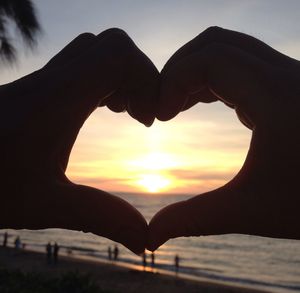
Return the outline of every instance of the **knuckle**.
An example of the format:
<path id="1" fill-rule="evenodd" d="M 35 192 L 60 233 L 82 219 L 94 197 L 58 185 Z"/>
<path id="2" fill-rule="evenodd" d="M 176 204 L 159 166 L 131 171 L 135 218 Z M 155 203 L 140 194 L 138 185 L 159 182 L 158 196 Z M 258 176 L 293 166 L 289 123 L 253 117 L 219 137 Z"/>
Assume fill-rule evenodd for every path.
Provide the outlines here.
<path id="1" fill-rule="evenodd" d="M 112 41 L 114 45 L 119 47 L 123 49 L 132 49 L 134 47 L 134 43 L 131 39 L 127 34 L 114 34 L 112 37 Z"/>
<path id="2" fill-rule="evenodd" d="M 203 33 L 203 34 L 210 35 L 214 36 L 219 34 L 223 32 L 224 30 L 223 28 L 216 26 L 210 26 L 212 27 L 208 27 Z"/>
<path id="3" fill-rule="evenodd" d="M 117 44 L 126 44 L 133 43 L 133 42 L 126 32 L 124 30 L 117 28 L 111 28 L 107 30 L 106 30 L 100 34 L 99 33 L 99 37 L 107 39 Z"/>
<path id="4" fill-rule="evenodd" d="M 110 52 L 112 56 L 116 56 L 115 57 L 124 61 L 128 62 L 132 61 L 135 57 L 137 48 L 133 41 L 124 31 L 117 29 L 113 29 L 110 33 L 105 36 L 104 35 L 103 43 L 107 48 Z"/>
<path id="5" fill-rule="evenodd" d="M 83 32 L 85 33 L 80 33 L 82 34 L 78 35 L 76 39 L 80 41 L 87 41 L 95 39 L 96 36 L 93 34 L 89 32 Z"/>
<path id="6" fill-rule="evenodd" d="M 127 35 L 127 33 L 123 30 L 119 28 L 117 28 L 113 27 L 115 28 L 110 28 L 102 32 L 100 35 L 116 34 L 122 34 Z"/>
<path id="7" fill-rule="evenodd" d="M 221 37 L 224 33 L 224 29 L 220 27 L 216 26 L 212 26 L 210 27 L 209 27 L 197 36 L 198 39 L 202 39 L 204 38 L 208 40 L 208 41 L 212 41 L 216 40 Z"/>

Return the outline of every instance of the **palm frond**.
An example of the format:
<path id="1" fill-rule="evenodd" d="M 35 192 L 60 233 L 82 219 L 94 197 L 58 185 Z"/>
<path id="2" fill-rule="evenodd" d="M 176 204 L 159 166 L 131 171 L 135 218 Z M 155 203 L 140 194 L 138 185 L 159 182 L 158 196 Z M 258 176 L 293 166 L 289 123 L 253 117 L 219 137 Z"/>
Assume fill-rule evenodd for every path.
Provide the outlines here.
<path id="1" fill-rule="evenodd" d="M 29 43 L 29 44 L 33 44 L 36 40 L 35 39 L 36 34 L 40 31 L 40 27 L 37 18 L 35 14 L 35 9 L 31 1 L 27 0 L 21 0 L 23 1 L 17 0 L 11 0 L 11 4 L 13 13 L 13 17 L 15 22 L 25 41 Z"/>
<path id="2" fill-rule="evenodd" d="M 40 30 L 40 26 L 36 16 L 36 11 L 33 5 L 31 0 L 0 0 L 0 38 L 1 44 L 0 51 L 0 55 L 8 61 L 10 62 L 15 60 L 16 55 L 16 51 L 12 41 L 12 37 L 8 37 L 9 33 L 8 28 L 8 23 L 14 22 L 17 29 L 20 33 L 22 37 L 26 44 L 32 48 L 36 43 L 36 38 Z M 6 21 L 10 19 L 10 22 Z"/>
<path id="3" fill-rule="evenodd" d="M 10 41 L 5 37 L 0 37 L 1 46 L 0 49 L 0 56 L 6 60 L 11 63 L 12 62 L 16 59 L 16 53 L 15 49 L 12 45 Z"/>

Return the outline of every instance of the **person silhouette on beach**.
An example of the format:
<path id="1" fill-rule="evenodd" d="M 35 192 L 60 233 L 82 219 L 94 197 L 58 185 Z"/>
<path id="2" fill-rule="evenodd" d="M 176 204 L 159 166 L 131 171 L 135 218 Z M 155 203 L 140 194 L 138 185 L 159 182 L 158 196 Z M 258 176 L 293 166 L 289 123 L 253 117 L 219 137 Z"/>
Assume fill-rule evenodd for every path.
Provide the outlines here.
<path id="1" fill-rule="evenodd" d="M 6 230 L 3 237 L 3 247 L 6 247 L 7 246 L 8 234 Z"/>
<path id="2" fill-rule="evenodd" d="M 59 246 L 56 241 L 53 247 L 53 258 L 54 264 L 57 264 L 58 260 L 58 255 L 60 247 Z"/>
<path id="3" fill-rule="evenodd" d="M 119 256 L 119 249 L 117 245 L 115 245 L 114 250 L 114 261 L 117 261 Z"/>
<path id="4" fill-rule="evenodd" d="M 51 244 L 49 241 L 46 246 L 46 256 L 47 264 L 51 264 L 52 262 L 52 258 L 53 254 L 52 256 L 53 252 L 52 249 L 53 249 Z"/>
<path id="5" fill-rule="evenodd" d="M 179 270 L 179 264 L 180 260 L 178 255 L 176 253 L 174 260 L 175 271 L 176 275 L 178 274 Z"/>
<path id="6" fill-rule="evenodd" d="M 154 269 L 155 265 L 155 254 L 153 251 L 151 254 L 151 265 L 152 271 Z"/>
<path id="7" fill-rule="evenodd" d="M 20 250 L 21 246 L 21 241 L 19 236 L 18 235 L 15 239 L 14 243 L 15 247 L 16 250 Z"/>
<path id="8" fill-rule="evenodd" d="M 112 250 L 110 245 L 108 248 L 108 260 L 110 260 L 111 262 L 112 258 Z"/>

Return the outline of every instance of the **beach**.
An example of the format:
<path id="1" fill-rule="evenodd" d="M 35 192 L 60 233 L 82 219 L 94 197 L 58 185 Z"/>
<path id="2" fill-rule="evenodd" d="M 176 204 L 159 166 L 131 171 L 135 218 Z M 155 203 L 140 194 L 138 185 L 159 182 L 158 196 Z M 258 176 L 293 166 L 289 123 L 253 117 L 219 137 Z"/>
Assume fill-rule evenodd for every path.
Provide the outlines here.
<path id="1" fill-rule="evenodd" d="M 46 257 L 44 253 L 27 250 L 21 250 L 16 252 L 14 248 L 0 248 L 0 269 L 11 271 L 19 270 L 25 273 L 38 273 L 48 277 L 58 277 L 63 274 L 70 272 L 76 272 L 79 274 L 88 274 L 103 291 L 116 292 L 226 292 L 267 292 L 238 287 L 225 285 L 225 284 L 210 282 L 204 282 L 193 280 L 188 280 L 179 276 L 174 276 L 144 271 L 142 267 L 135 266 L 135 268 L 118 265 L 118 262 L 112 263 L 96 260 L 94 261 L 71 256 L 60 256 L 58 264 L 47 264 Z"/>
<path id="2" fill-rule="evenodd" d="M 0 244 L 2 244 L 4 233 L 8 233 L 7 246 L 13 248 L 16 237 L 20 237 L 22 245 L 26 245 L 26 254 L 31 251 L 43 253 L 34 264 L 35 254 L 22 260 L 24 254 L 4 261 L 6 256 L 2 254 L 0 264 L 9 264 L 10 268 L 15 267 L 51 275 L 61 275 L 66 271 L 75 271 L 91 273 L 96 281 L 106 288 L 113 288 L 115 292 L 122 291 L 125 287 L 127 292 L 133 286 L 144 286 L 143 292 L 147 292 L 158 282 L 157 288 L 162 286 L 160 278 L 170 280 L 161 292 L 168 292 L 166 288 L 170 288 L 175 292 L 181 292 L 185 290 L 189 292 L 194 289 L 185 289 L 185 284 L 195 283 L 208 284 L 204 292 L 215 292 L 207 289 L 212 287 L 223 288 L 225 284 L 230 288 L 247 288 L 277 293 L 287 293 L 300 292 L 300 242 L 294 240 L 274 239 L 244 235 L 228 235 L 197 237 L 183 237 L 170 240 L 155 252 L 155 274 L 141 272 L 142 258 L 134 254 L 124 247 L 108 239 L 89 233 L 60 229 L 32 230 L 17 230 L 8 229 L 0 231 Z M 156 196 L 152 205 L 147 205 L 149 196 L 122 195 L 126 200 L 141 210 L 147 220 L 163 205 L 182 200 L 185 196 Z M 62 262 L 56 267 L 46 265 L 45 247 L 48 242 L 60 244 L 59 254 Z M 108 248 L 114 249 L 117 245 L 119 252 L 118 261 L 111 266 L 112 262 L 108 262 Z M 178 279 L 174 281 L 175 272 L 174 259 L 177 254 L 180 258 Z M 147 271 L 151 263 L 151 253 L 147 251 Z M 85 266 L 87 264 L 96 263 L 96 267 L 89 269 Z M 96 275 L 96 271 L 102 271 L 103 275 Z M 115 276 L 114 271 L 117 267 L 119 273 Z M 64 258 L 71 253 L 72 258 Z M 71 260 L 72 265 L 68 265 Z"/>

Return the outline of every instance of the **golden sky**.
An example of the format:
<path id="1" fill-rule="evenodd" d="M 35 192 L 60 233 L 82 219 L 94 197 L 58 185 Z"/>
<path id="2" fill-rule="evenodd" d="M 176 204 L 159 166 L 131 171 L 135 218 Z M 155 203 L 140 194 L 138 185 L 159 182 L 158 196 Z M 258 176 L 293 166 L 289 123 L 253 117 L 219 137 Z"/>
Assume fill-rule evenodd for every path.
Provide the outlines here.
<path id="1" fill-rule="evenodd" d="M 98 109 L 85 123 L 74 146 L 66 174 L 75 182 L 89 185 L 109 191 L 182 193 L 195 194 L 213 189 L 224 184 L 236 174 L 242 165 L 248 150 L 251 132 L 240 124 L 234 112 L 220 103 L 207 105 L 198 105 L 168 122 L 156 121 L 151 128 L 147 128 L 130 118 L 126 113 L 116 114 L 105 108 Z M 7 67 L 1 65 L 0 84 L 10 82 L 41 67 L 70 41 L 82 32 L 92 32 L 96 34 L 110 27 L 119 27 L 127 31 L 136 43 L 151 59 L 159 70 L 177 49 L 209 26 L 215 25 L 248 33 L 261 39 L 282 52 L 300 59 L 299 23 L 300 15 L 300 2 L 296 0 L 279 1 L 243 0 L 214 0 L 189 1 L 171 0 L 159 1 L 137 0 L 112 1 L 92 0 L 86 1 L 74 0 L 35 1 L 44 33 L 40 40 L 38 48 L 33 54 L 25 50 L 20 54 L 17 66 Z"/>
<path id="2" fill-rule="evenodd" d="M 74 147 L 67 172 L 68 176 L 74 181 L 110 191 L 182 193 L 192 194 L 206 191 L 221 186 L 234 176 L 240 168 L 246 155 L 251 133 L 239 123 L 232 110 L 226 111 L 225 106 L 200 105 L 193 110 L 195 117 L 191 117 L 188 112 L 181 114 L 171 121 L 167 122 L 156 121 L 152 127 L 148 128 L 131 119 L 126 113 L 120 114 L 111 113 L 108 109 L 100 108 L 89 118 L 82 129 Z M 207 107 L 215 107 L 215 115 L 204 115 L 201 119 L 201 111 L 205 112 Z M 227 121 L 224 125 L 224 119 L 213 119 L 221 110 Z"/>

